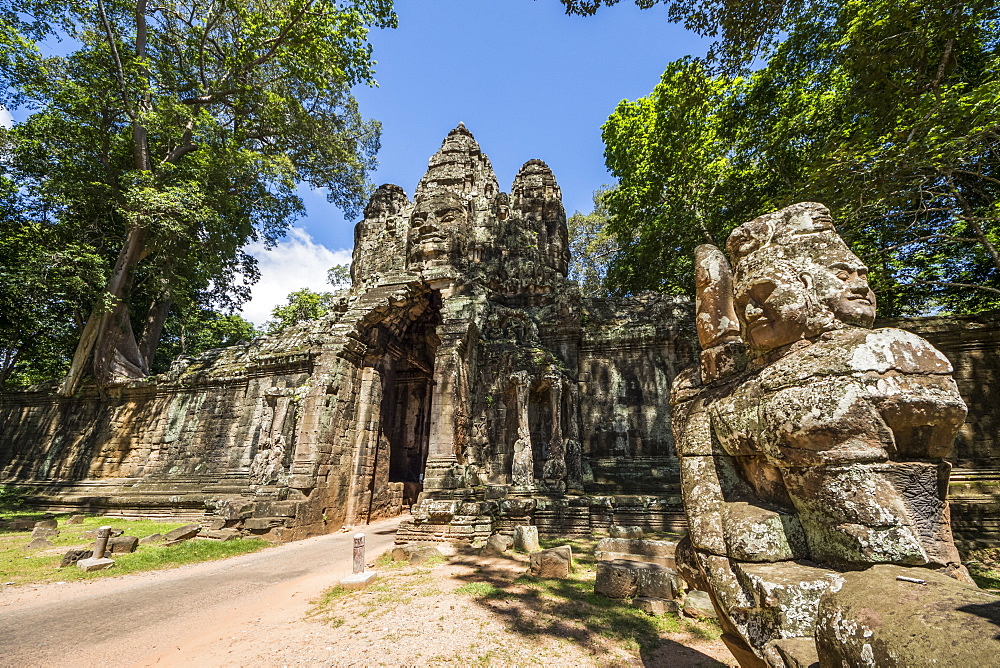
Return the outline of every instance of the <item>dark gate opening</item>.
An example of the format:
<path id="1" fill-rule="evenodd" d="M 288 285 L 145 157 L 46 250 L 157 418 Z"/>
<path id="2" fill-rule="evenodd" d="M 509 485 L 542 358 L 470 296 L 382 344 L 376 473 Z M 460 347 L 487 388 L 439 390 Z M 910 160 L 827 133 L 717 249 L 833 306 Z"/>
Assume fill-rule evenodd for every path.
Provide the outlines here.
<path id="1" fill-rule="evenodd" d="M 403 483 L 403 506 L 413 505 L 422 489 L 423 475 L 428 453 L 432 408 L 431 404 L 435 353 L 439 343 L 436 328 L 441 320 L 440 312 L 441 304 L 439 293 L 431 292 L 427 307 L 406 328 L 399 337 L 390 341 L 383 362 L 382 376 L 381 427 L 382 436 L 388 443 L 388 483 Z"/>

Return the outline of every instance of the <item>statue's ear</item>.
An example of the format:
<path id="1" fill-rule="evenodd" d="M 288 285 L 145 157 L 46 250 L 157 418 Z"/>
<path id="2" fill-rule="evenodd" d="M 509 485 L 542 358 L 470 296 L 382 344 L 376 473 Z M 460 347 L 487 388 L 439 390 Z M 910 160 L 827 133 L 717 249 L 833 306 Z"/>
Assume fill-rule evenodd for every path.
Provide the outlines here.
<path id="1" fill-rule="evenodd" d="M 798 277 L 800 281 L 807 290 L 813 290 L 814 286 L 814 279 L 813 275 L 809 272 L 804 271 L 799 273 Z"/>
<path id="2" fill-rule="evenodd" d="M 696 327 L 700 344 L 703 350 L 723 343 L 740 339 L 740 330 L 733 302 L 733 286 L 732 271 L 727 259 L 720 249 L 711 244 L 702 244 L 695 251 L 696 307 Z"/>
<path id="3" fill-rule="evenodd" d="M 734 303 L 732 270 L 724 254 L 715 246 L 706 244 L 697 247 L 695 251 L 696 303 L 696 328 L 702 349 L 700 357 L 702 383 L 709 384 L 742 371 L 747 363 L 746 350 L 740 335 L 740 326 L 735 312 Z"/>

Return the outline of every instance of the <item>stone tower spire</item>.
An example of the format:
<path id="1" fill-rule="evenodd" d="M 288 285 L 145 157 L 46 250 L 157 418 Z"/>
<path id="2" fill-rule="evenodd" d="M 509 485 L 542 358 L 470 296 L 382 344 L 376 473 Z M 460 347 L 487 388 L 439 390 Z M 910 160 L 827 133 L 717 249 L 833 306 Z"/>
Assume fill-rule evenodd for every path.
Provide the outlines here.
<path id="1" fill-rule="evenodd" d="M 522 220 L 524 225 L 536 238 L 533 245 L 537 244 L 539 251 L 538 261 L 545 266 L 555 270 L 564 277 L 567 272 L 569 256 L 566 218 L 561 191 L 551 170 L 545 162 L 536 159 L 525 162 L 513 181 L 510 199 L 511 207 L 516 216 Z"/>
<path id="2" fill-rule="evenodd" d="M 430 158 L 428 169 L 416 189 L 415 200 L 432 190 L 447 190 L 459 195 L 466 201 L 476 200 L 480 198 L 493 199 L 499 192 L 497 179 L 489 159 L 482 151 L 472 134 L 462 122 L 457 127 L 449 132 L 440 149 Z"/>

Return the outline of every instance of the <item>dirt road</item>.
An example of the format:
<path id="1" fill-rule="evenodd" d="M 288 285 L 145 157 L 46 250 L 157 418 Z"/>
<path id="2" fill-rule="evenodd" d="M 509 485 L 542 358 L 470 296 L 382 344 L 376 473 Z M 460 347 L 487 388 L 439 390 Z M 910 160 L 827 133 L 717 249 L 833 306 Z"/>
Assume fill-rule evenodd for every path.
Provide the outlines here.
<path id="1" fill-rule="evenodd" d="M 267 665 L 275 663 L 271 650 L 285 642 L 306 643 L 312 625 L 301 622 L 310 600 L 351 572 L 352 532 L 312 538 L 271 548 L 258 553 L 164 571 L 91 581 L 5 588 L 0 594 L 0 666 L 49 666 L 80 665 L 113 666 Z M 368 559 L 374 558 L 392 544 L 399 518 L 359 528 L 365 533 Z"/>

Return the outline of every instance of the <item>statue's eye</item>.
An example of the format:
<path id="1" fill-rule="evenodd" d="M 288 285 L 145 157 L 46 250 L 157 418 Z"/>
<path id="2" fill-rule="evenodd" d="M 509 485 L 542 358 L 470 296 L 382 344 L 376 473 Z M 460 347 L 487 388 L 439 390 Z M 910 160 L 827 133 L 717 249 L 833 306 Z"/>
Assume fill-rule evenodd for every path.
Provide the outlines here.
<path id="1" fill-rule="evenodd" d="M 848 279 L 850 275 L 846 270 L 839 270 L 836 275 L 839 279 L 846 282 Z"/>

